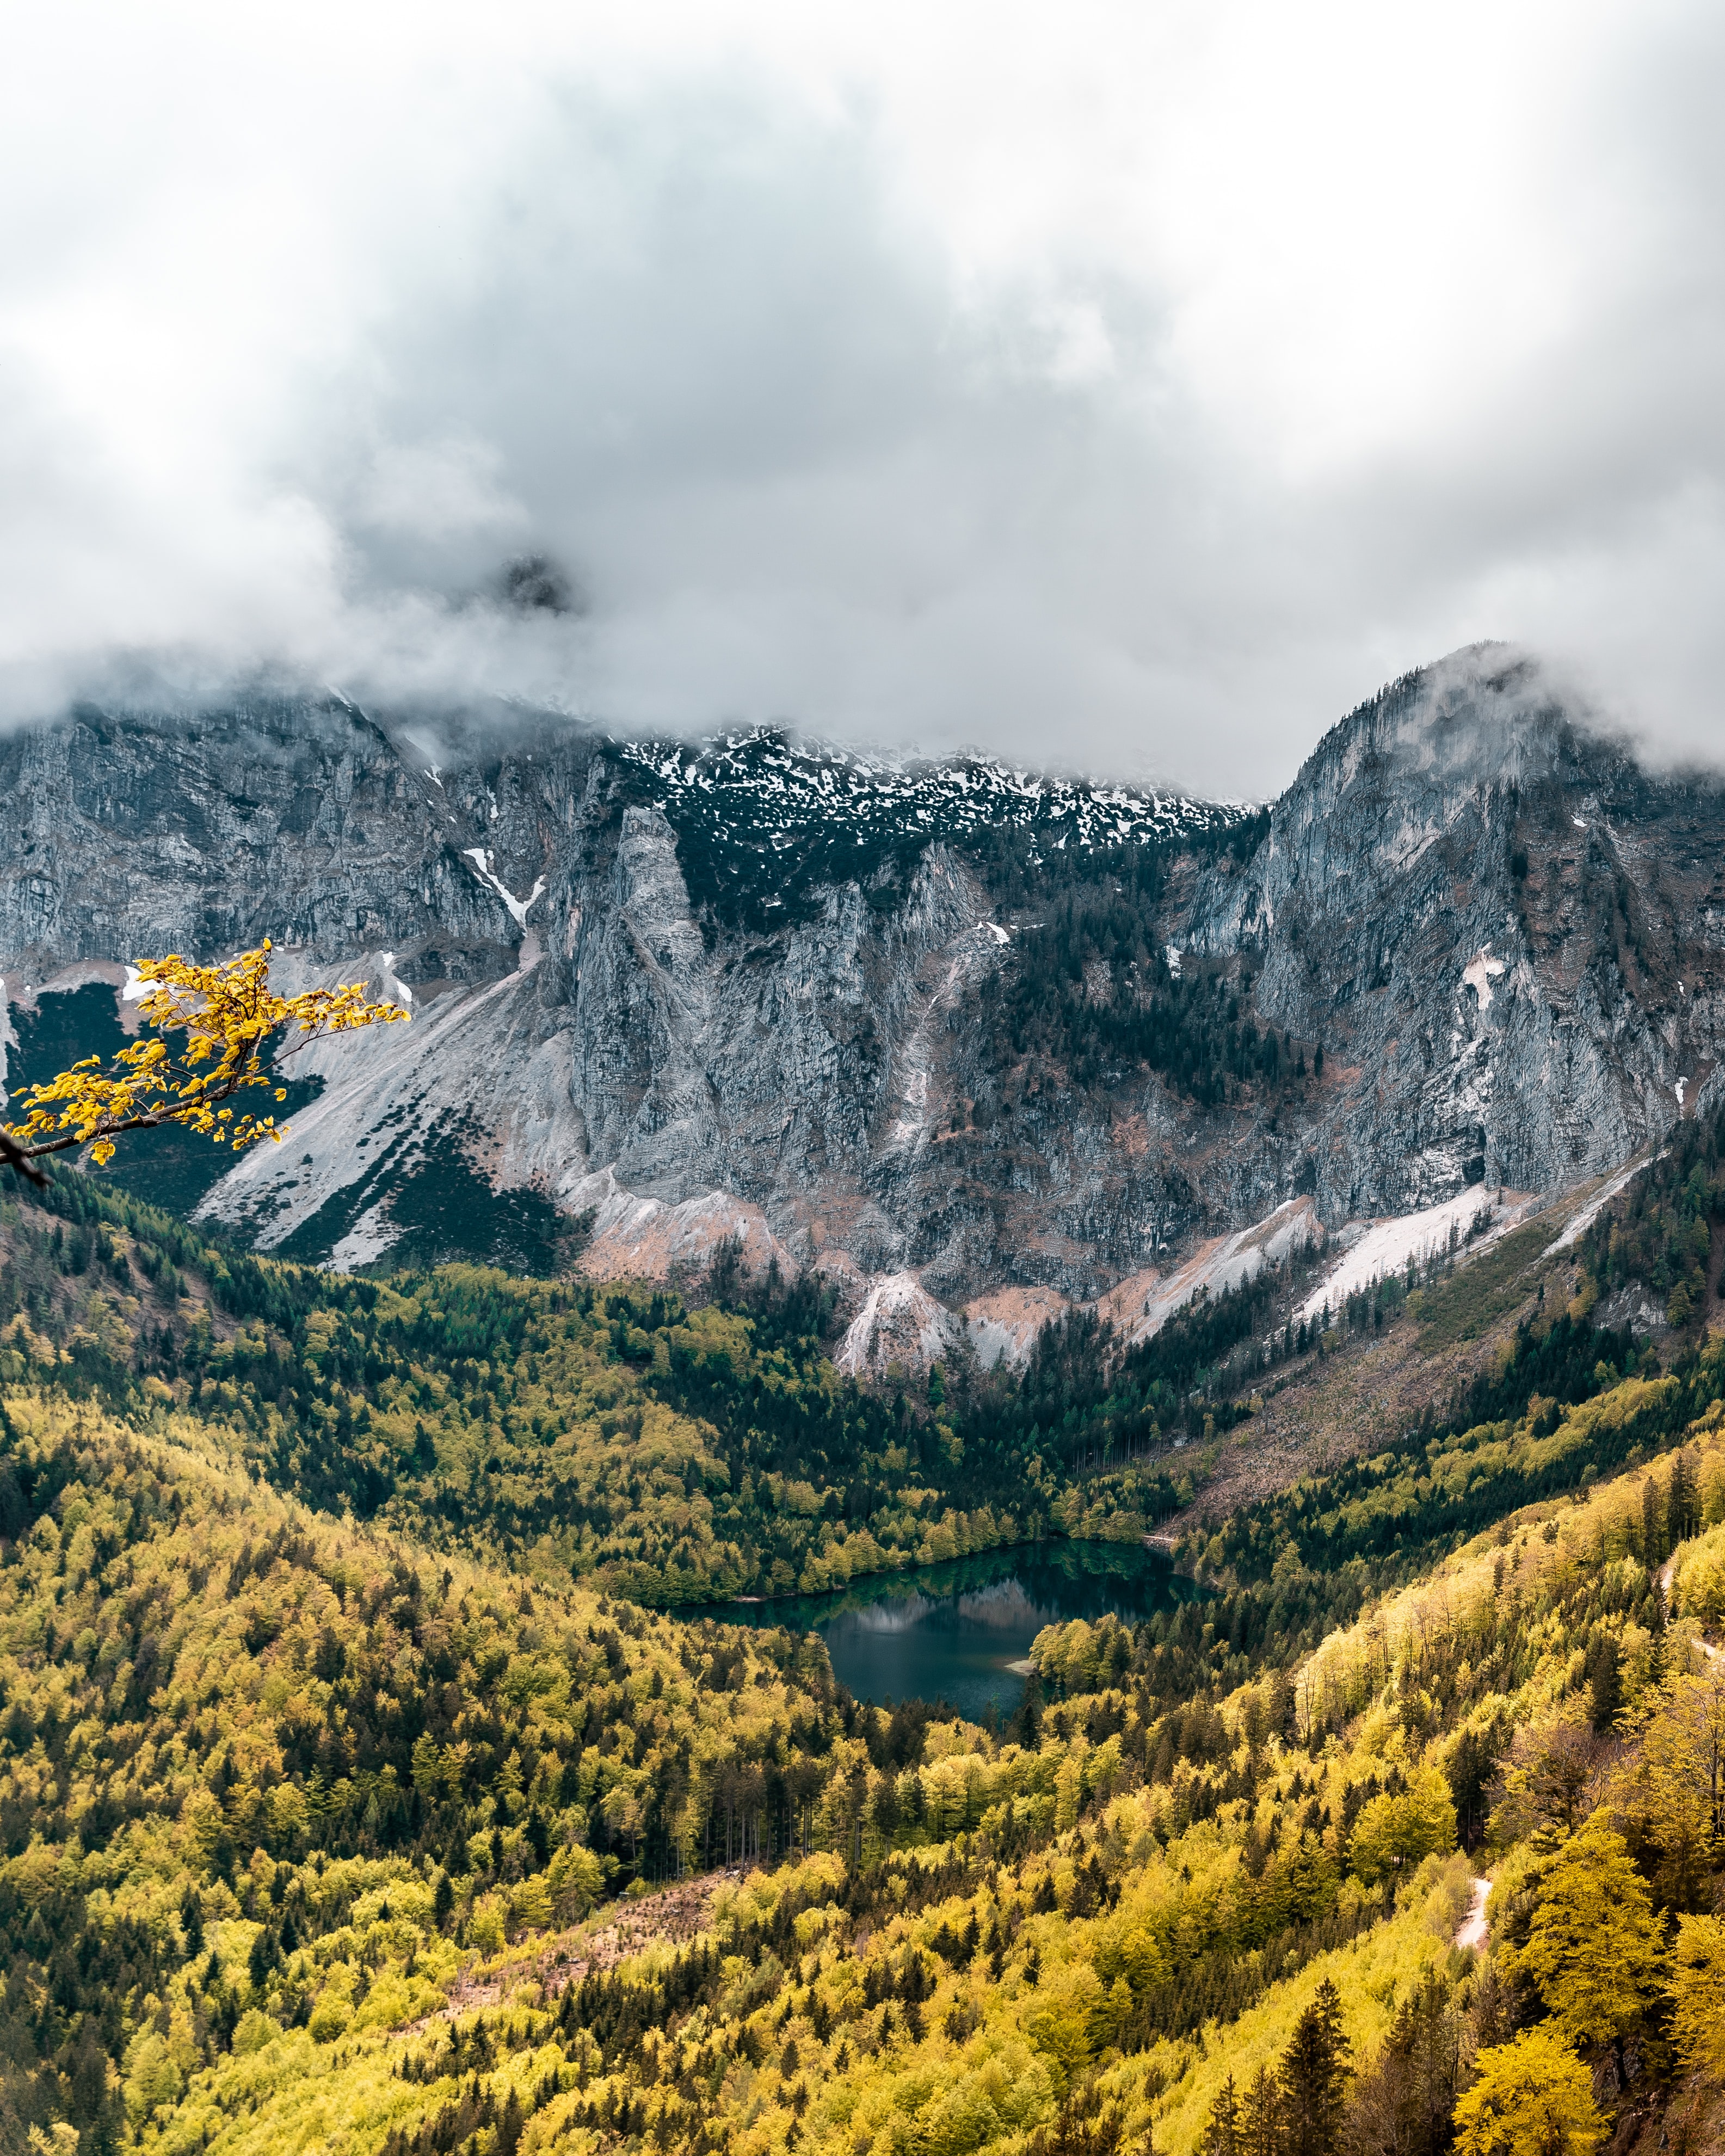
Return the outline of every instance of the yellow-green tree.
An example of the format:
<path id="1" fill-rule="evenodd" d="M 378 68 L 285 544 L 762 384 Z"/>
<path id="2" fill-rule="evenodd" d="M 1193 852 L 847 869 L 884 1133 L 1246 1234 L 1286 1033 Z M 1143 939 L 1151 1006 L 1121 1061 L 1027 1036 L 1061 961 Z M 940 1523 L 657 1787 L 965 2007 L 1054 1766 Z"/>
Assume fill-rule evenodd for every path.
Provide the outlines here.
<path id="1" fill-rule="evenodd" d="M 1456 1815 L 1448 1785 L 1436 1768 L 1426 1768 L 1415 1774 L 1406 1790 L 1372 1799 L 1361 1810 L 1350 1844 L 1349 1856 L 1353 1872 L 1367 1885 L 1377 1884 L 1394 1871 L 1412 1868 L 1430 1854 L 1445 1855 L 1455 1847 Z"/>
<path id="2" fill-rule="evenodd" d="M 1671 1957 L 1672 2035 L 1679 2052 L 1689 2071 L 1701 2071 L 1715 2079 L 1725 2078 L 1725 1922 L 1714 1917 L 1681 1917 Z"/>
<path id="3" fill-rule="evenodd" d="M 1615 2043 L 1653 1999 L 1660 1986 L 1662 1942 L 1646 1887 L 1630 1858 L 1625 1840 L 1597 1815 L 1550 1861 L 1542 1881 L 1527 1943 L 1518 1955 L 1519 1966 L 1532 1977 L 1563 2035 L 1573 2044 Z"/>
<path id="4" fill-rule="evenodd" d="M 1654 1837 L 1671 1863 L 1691 1853 L 1697 1863 L 1704 1865 L 1725 1840 L 1725 1658 L 1706 1656 L 1698 1668 L 1675 1670 L 1639 1716 L 1640 1754 L 1630 1783 Z"/>
<path id="5" fill-rule="evenodd" d="M 1476 2061 L 1477 2081 L 1455 2105 L 1456 2156 L 1587 2156 L 1605 2139 L 1606 2126 L 1592 2099 L 1589 2075 L 1548 2024 L 1517 2032 L 1509 2044 L 1482 2050 Z"/>
<path id="6" fill-rule="evenodd" d="M 1102 1999 L 1101 1985 L 1092 1967 L 1078 1961 L 1044 1987 L 1026 2025 L 1032 2041 L 1048 2061 L 1056 2092 L 1063 2095 L 1080 2078 L 1091 2056 L 1091 2030 Z"/>
<path id="7" fill-rule="evenodd" d="M 228 1104 L 244 1090 L 268 1087 L 278 1102 L 286 1096 L 276 1077 L 280 1064 L 319 1038 L 409 1017 L 397 1004 L 368 1002 L 363 982 L 285 997 L 275 993 L 268 980 L 273 945 L 267 939 L 261 947 L 213 966 L 199 966 L 175 954 L 139 964 L 136 975 L 151 987 L 140 1014 L 151 1034 L 120 1050 L 106 1067 L 95 1056 L 25 1091 L 23 1119 L 3 1128 L 5 1163 L 40 1179 L 34 1161 L 88 1144 L 98 1166 L 111 1158 L 118 1137 L 132 1131 L 175 1123 L 237 1151 L 262 1139 L 280 1140 L 274 1117 L 238 1113 Z"/>

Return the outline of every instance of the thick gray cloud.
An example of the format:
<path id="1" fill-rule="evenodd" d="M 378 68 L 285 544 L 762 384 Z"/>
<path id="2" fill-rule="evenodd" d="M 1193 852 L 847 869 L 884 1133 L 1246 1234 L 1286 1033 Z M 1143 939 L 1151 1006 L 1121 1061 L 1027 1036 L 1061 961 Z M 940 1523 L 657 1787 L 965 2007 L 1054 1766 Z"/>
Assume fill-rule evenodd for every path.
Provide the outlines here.
<path id="1" fill-rule="evenodd" d="M 649 10 L 625 29 L 594 11 L 311 13 L 268 34 L 211 10 L 69 9 L 32 28 L 0 98 L 0 184 L 33 213 L 10 222 L 0 274 L 0 705 L 17 718 L 137 655 L 192 683 L 257 662 L 305 670 L 362 696 L 522 694 L 625 725 L 692 729 L 761 717 L 872 742 L 960 744 L 1255 796 L 1278 788 L 1323 726 L 1389 675 L 1483 635 L 1531 643 L 1665 750 L 1717 754 L 1725 540 L 1725 175 L 1709 109 L 1725 36 L 1702 8 L 1461 8 L 1438 33 L 1360 6 L 1141 9 L 1098 0 L 1069 13 L 883 9 L 843 27 L 767 8 Z M 537 552 L 563 564 L 582 603 L 562 613 L 499 605 L 502 564 Z"/>

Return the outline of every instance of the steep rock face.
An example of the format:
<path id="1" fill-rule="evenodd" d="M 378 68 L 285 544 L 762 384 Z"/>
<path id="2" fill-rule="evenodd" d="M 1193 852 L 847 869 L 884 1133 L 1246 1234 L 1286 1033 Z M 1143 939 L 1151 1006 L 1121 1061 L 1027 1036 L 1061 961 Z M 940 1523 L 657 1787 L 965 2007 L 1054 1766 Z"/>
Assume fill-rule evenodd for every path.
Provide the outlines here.
<path id="1" fill-rule="evenodd" d="M 913 1272 L 889 1274 L 872 1285 L 862 1308 L 850 1324 L 834 1359 L 841 1373 L 860 1378 L 881 1379 L 901 1372 L 922 1370 L 951 1352 L 962 1331 L 957 1318 L 924 1289 Z"/>
<path id="2" fill-rule="evenodd" d="M 205 1209 L 268 1248 L 357 1265 L 384 1256 L 399 1234 L 406 1187 L 449 1170 L 449 1146 L 487 1185 L 535 1188 L 572 1217 L 594 1214 L 593 1265 L 621 1270 L 696 1267 L 726 1236 L 788 1263 L 821 1260 L 848 1310 L 866 1299 L 869 1275 L 939 1260 L 952 1284 L 1003 1272 L 1002 1238 L 1029 1238 L 1055 1270 L 1092 1275 L 1099 1255 L 1084 1221 L 1051 1217 L 1083 1181 L 1029 1129 L 993 1190 L 942 1141 L 955 1081 L 953 1023 L 968 992 L 999 967 L 1008 944 L 976 865 L 947 841 L 1020 824 L 1049 845 L 1128 841 L 1237 814 L 1123 789 L 1044 781 L 979 762 L 904 767 L 730 742 L 716 755 L 724 814 L 703 828 L 707 767 L 682 752 L 656 757 L 562 721 L 514 725 L 504 741 L 437 762 L 403 725 L 331 699 L 250 701 L 193 720 L 86 710 L 0 744 L 0 778 L 27 813 L 0 833 L 0 977 L 15 1014 L 79 980 L 123 978 L 123 961 L 175 947 L 208 958 L 272 936 L 288 984 L 359 977 L 413 1010 L 413 1025 L 313 1047 L 295 1066 L 326 1090 L 293 1116 L 290 1142 L 248 1154 L 212 1193 Z M 729 837 L 754 784 L 761 812 L 746 841 Z M 1106 1118 L 1078 1140 L 1094 1156 L 1109 1151 Z M 749 886 L 749 906 L 728 904 L 727 880 Z"/>
<path id="3" fill-rule="evenodd" d="M 496 978 L 513 968 L 520 930 L 459 850 L 485 838 L 491 803 L 454 803 L 365 716 L 334 699 L 312 703 L 259 700 L 183 723 L 83 709 L 64 721 L 0 739 L 0 792 L 16 808 L 0 841 L 0 948 L 8 980 L 39 983 L 73 959 L 110 960 L 177 949 L 199 955 L 247 946 L 266 935 L 330 959 L 393 947 L 408 974 L 465 982 Z"/>
<path id="4" fill-rule="evenodd" d="M 489 850 L 505 895 L 545 886 L 526 911 L 511 973 L 466 987 L 441 977 L 414 986 L 408 961 L 371 956 L 367 969 L 382 993 L 398 982 L 414 997 L 415 1026 L 313 1050 L 301 1065 L 326 1080 L 324 1098 L 295 1118 L 290 1145 L 246 1158 L 211 1199 L 214 1215 L 249 1227 L 265 1247 L 335 1248 L 387 1194 L 391 1175 L 413 1166 L 434 1132 L 458 1128 L 470 1156 L 494 1182 L 535 1184 L 573 1214 L 618 1190 L 672 1208 L 718 1193 L 743 1200 L 810 1255 L 819 1225 L 872 1269 L 899 1255 L 906 1235 L 870 1188 L 873 1139 L 898 1113 L 927 1002 L 916 991 L 921 968 L 969 936 L 978 895 L 957 868 L 931 855 L 891 914 L 876 914 L 854 886 L 830 894 L 819 919 L 783 932 L 764 951 L 726 938 L 710 948 L 692 915 L 671 829 L 655 808 L 619 799 L 614 771 L 593 763 L 570 847 L 563 856 Z M 379 1219 L 356 1249 L 369 1258 L 388 1224 Z M 601 1240 L 619 1260 L 629 1242 L 607 1227 Z M 704 1247 L 698 1235 L 682 1251 L 692 1266 Z M 413 951 L 422 973 L 434 935 Z"/>
<path id="5" fill-rule="evenodd" d="M 1332 1072 L 1321 1106 L 1300 1131 L 1305 1173 L 1327 1218 L 1407 1211 L 1441 1200 L 1470 1181 L 1543 1190 L 1611 1168 L 1690 1108 L 1718 1065 L 1725 1026 L 1725 889 L 1719 880 L 1725 796 L 1717 778 L 1651 777 L 1620 746 L 1579 730 L 1526 658 L 1487 647 L 1399 683 L 1331 732 L 1275 808 L 1267 838 L 1241 871 L 1204 879 L 1178 932 L 1200 953 L 1259 963 L 1258 1006 L 1274 1023 L 1328 1045 Z"/>
<path id="6" fill-rule="evenodd" d="M 573 1087 L 588 1127 L 589 1154 L 629 1188 L 675 1200 L 698 1186 L 724 1187 L 775 1212 L 789 1227 L 805 1227 L 804 1196 L 829 1219 L 841 1189 L 848 1194 L 846 1228 L 874 1250 L 891 1245 L 897 1231 L 872 1218 L 864 1184 L 877 1127 L 890 1122 L 907 1081 L 900 1070 L 927 1010 L 916 988 L 920 968 L 970 931 L 981 896 L 937 849 L 921 865 L 901 904 L 883 916 L 868 906 L 856 885 L 829 892 L 819 918 L 762 940 L 726 937 L 709 950 L 693 917 L 670 826 L 656 809 L 624 807 L 609 863 L 584 873 L 571 891 L 578 993 L 572 1004 Z"/>
<path id="7" fill-rule="evenodd" d="M 1300 1235 L 1444 1202 L 1477 1182 L 1537 1192 L 1615 1166 L 1716 1085 L 1725 1006 L 1725 802 L 1717 783 L 1660 779 L 1574 724 L 1527 662 L 1488 651 L 1410 676 L 1334 728 L 1275 808 L 1257 846 L 1181 857 L 1182 834 L 1248 827 L 1232 812 L 1135 792 L 1047 783 L 976 760 L 904 767 L 747 737 L 704 751 L 614 743 L 567 721 L 515 718 L 434 755 L 410 718 L 367 716 L 337 699 L 248 702 L 191 721 L 87 711 L 0 742 L 0 779 L 20 813 L 0 830 L 0 977 L 22 1037 L 44 993 L 174 947 L 207 957 L 273 936 L 290 980 L 366 978 L 413 1009 L 414 1024 L 315 1049 L 305 1061 L 326 1085 L 283 1146 L 249 1154 L 207 1201 L 264 1247 L 357 1265 L 386 1255 L 428 1181 L 458 1215 L 462 1175 L 588 1222 L 593 1268 L 670 1276 L 737 1242 L 746 1263 L 816 1264 L 855 1322 L 883 1278 L 915 1276 L 874 1304 L 866 1340 L 958 1335 L 916 1298 L 973 1306 L 980 1353 L 1024 1353 L 1028 1313 L 1113 1294 L 1122 1322 L 1146 1324 L 1213 1240 L 1297 1214 Z M 1096 849 L 1101 877 L 1151 839 L 1170 848 L 1143 929 L 1153 967 L 1086 981 L 1085 996 L 1132 1003 L 1180 983 L 1327 1051 L 1322 1078 L 1203 1092 L 1122 1055 L 1074 1079 L 1058 1050 L 1018 1053 L 987 1023 L 1042 911 L 1035 880 L 1067 850 Z M 1006 832 L 1029 848 L 1009 907 L 993 845 Z"/>

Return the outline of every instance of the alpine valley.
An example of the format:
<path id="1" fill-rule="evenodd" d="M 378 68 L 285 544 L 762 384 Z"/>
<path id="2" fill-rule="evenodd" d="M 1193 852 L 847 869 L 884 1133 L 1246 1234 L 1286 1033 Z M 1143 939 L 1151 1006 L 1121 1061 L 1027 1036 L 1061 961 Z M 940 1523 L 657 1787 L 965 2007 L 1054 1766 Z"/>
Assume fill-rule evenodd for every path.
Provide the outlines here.
<path id="1" fill-rule="evenodd" d="M 1420 2156 L 1725 2146 L 1725 778 L 1649 769 L 1513 649 L 1482 646 L 1404 677 L 1340 721 L 1267 808 L 1011 769 L 995 759 L 870 757 L 759 730 L 701 742 L 631 740 L 519 707 L 362 710 L 335 693 L 237 692 L 206 708 L 78 707 L 0 738 L 0 1043 L 10 1095 L 137 1033 L 140 963 L 272 946 L 285 988 L 363 980 L 413 1021 L 328 1040 L 293 1060 L 285 1140 L 231 1158 L 174 1131 L 130 1137 L 105 1168 L 64 1155 L 40 1187 L 0 1172 L 0 2156 L 526 2156 L 672 2151 L 832 2156 Z M 1004 1715 L 847 1688 L 821 1629 L 840 1607 L 886 1632 L 942 1594 L 988 1622 L 1017 1550 L 1052 1564 L 1160 1567 L 1161 1599 L 1037 1631 Z"/>

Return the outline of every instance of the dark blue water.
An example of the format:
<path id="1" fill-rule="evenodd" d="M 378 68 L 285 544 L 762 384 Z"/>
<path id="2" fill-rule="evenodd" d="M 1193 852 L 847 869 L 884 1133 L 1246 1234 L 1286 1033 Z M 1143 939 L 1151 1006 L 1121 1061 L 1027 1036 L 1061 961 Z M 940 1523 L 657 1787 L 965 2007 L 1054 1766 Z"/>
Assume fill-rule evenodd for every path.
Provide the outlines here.
<path id="1" fill-rule="evenodd" d="M 837 1593 L 727 1605 L 721 1613 L 726 1621 L 816 1631 L 825 1640 L 835 1675 L 856 1697 L 879 1703 L 910 1698 L 945 1701 L 970 1719 L 980 1718 L 992 1702 L 1004 1716 L 1016 1708 L 1023 1695 L 1024 1676 L 1009 1666 L 1025 1658 L 1036 1634 L 1046 1625 L 1113 1613 L 1127 1622 L 1170 1607 L 1200 1592 L 1161 1554 L 1137 1545 L 1060 1542 L 998 1551 L 928 1568 L 870 1576 Z"/>

